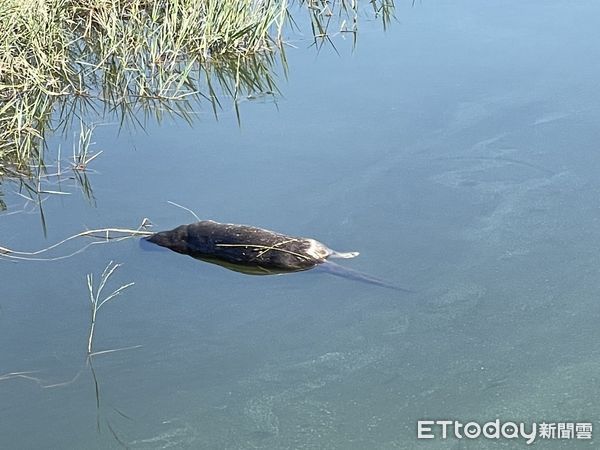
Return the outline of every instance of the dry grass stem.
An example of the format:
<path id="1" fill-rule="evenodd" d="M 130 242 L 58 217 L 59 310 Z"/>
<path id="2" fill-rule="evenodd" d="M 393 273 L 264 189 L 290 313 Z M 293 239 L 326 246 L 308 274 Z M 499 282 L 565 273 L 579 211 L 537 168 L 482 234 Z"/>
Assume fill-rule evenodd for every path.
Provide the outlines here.
<path id="1" fill-rule="evenodd" d="M 137 229 L 117 228 L 105 228 L 89 230 L 78 233 L 40 250 L 30 252 L 22 251 L 18 251 L 0 246 L 0 258 L 4 258 L 16 260 L 37 261 L 54 261 L 69 258 L 82 252 L 93 245 L 104 244 L 110 242 L 117 242 L 136 237 L 153 235 L 152 231 L 146 230 L 150 223 L 148 219 L 144 219 Z M 55 249 L 69 242 L 82 237 L 96 238 L 100 240 L 89 243 L 77 250 L 66 255 L 48 258 L 39 257 L 37 256 Z"/>
<path id="2" fill-rule="evenodd" d="M 103 298 L 102 293 L 110 278 L 121 265 L 110 261 L 101 275 L 99 285 L 94 290 L 93 274 L 87 274 L 87 284 L 91 309 L 90 332 L 89 330 L 87 350 L 88 355 L 92 354 L 93 343 L 97 314 L 101 307 L 118 296 L 135 283 L 131 282 L 121 286 L 115 290 L 110 294 Z"/>

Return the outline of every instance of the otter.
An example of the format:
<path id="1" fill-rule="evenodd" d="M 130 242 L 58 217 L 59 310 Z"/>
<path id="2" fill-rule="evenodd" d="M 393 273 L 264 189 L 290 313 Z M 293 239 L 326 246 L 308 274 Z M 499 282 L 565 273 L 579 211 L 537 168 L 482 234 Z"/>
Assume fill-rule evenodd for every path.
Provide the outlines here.
<path id="1" fill-rule="evenodd" d="M 231 270 L 253 275 L 266 275 L 305 271 L 320 266 L 331 274 L 401 291 L 407 292 L 411 291 L 370 276 L 338 265 L 328 260 L 330 258 L 354 258 L 360 254 L 356 252 L 336 252 L 315 239 L 291 236 L 252 226 L 217 222 L 210 220 L 203 220 L 193 223 L 179 226 L 171 230 L 158 232 L 143 239 L 159 246 L 167 248 L 178 253 L 188 255 L 196 259 L 223 266 Z"/>

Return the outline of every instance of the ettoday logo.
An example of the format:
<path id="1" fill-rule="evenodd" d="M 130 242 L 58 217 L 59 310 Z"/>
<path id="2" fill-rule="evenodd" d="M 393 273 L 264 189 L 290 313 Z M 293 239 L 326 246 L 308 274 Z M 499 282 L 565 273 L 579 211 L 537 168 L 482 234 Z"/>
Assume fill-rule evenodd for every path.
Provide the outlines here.
<path id="1" fill-rule="evenodd" d="M 506 421 L 502 422 L 498 419 L 483 424 L 473 421 L 465 423 L 455 420 L 418 420 L 417 425 L 417 439 L 433 439 L 437 438 L 446 439 L 453 437 L 457 439 L 476 439 L 482 437 L 489 439 L 523 439 L 528 445 L 534 443 L 536 439 L 583 439 L 588 440 L 592 439 L 592 423 L 588 422 L 575 423 L 571 422 L 534 422 L 530 423 Z"/>

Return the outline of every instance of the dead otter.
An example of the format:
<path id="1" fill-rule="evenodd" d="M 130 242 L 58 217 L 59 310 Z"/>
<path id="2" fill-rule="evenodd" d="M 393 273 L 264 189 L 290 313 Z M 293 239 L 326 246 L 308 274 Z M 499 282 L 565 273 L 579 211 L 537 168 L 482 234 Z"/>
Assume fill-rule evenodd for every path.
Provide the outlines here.
<path id="1" fill-rule="evenodd" d="M 406 292 L 410 291 L 362 273 L 342 267 L 327 260 L 329 258 L 354 258 L 359 252 L 336 252 L 314 239 L 294 237 L 255 227 L 245 225 L 229 224 L 206 220 L 186 225 L 182 225 L 172 230 L 159 232 L 143 239 L 155 244 L 194 258 L 219 265 L 235 271 L 256 275 L 264 275 L 302 271 L 311 269 L 317 266 L 323 267 L 326 271 L 332 274 Z"/>

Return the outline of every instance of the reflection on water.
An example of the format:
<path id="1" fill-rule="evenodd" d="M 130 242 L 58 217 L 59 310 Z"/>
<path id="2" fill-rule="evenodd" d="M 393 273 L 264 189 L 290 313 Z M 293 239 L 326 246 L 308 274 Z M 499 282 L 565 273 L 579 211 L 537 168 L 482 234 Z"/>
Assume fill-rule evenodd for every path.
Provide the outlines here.
<path id="1" fill-rule="evenodd" d="M 320 47 L 326 42 L 335 48 L 331 35 L 349 33 L 356 39 L 361 8 L 357 2 L 311 0 L 294 5 L 281 1 L 256 1 L 249 4 L 233 2 L 210 6 L 194 3 L 126 2 L 122 4 L 80 5 L 45 3 L 37 10 L 26 4 L 9 4 L 0 18 L 0 27 L 5 37 L 4 46 L 11 49 L 2 59 L 3 70 L 0 74 L 3 90 L 0 100 L 0 139 L 0 178 L 17 179 L 24 182 L 34 177 L 47 163 L 48 137 L 60 131 L 69 132 L 74 121 L 117 118 L 122 126 L 127 122 L 143 128 L 150 116 L 159 123 L 165 116 L 176 117 L 192 123 L 201 104 L 208 103 L 216 116 L 225 98 L 230 97 L 240 122 L 238 101 L 277 95 L 276 71 L 287 72 L 283 31 L 296 28 L 304 15 L 309 18 L 315 45 Z M 388 25 L 394 9 L 394 2 L 374 0 L 370 16 Z M 35 189 L 35 184 L 27 183 L 28 189 Z"/>
<path id="2" fill-rule="evenodd" d="M 262 47 L 258 44 L 246 48 L 241 54 L 215 50 L 210 43 L 204 52 L 160 50 L 174 44 L 172 38 L 163 36 L 159 24 L 152 21 L 135 4 L 125 5 L 122 28 L 116 37 L 107 32 L 109 27 L 100 11 L 90 11 L 90 24 L 81 31 L 83 37 L 72 40 L 66 64 L 70 65 L 53 83 L 62 83 L 68 87 L 59 92 L 48 92 L 33 86 L 21 92 L 8 84 L 5 96 L 1 100 L 0 121 L 4 123 L 1 134 L 3 142 L 0 152 L 0 212 L 9 209 L 3 198 L 2 182 L 19 193 L 24 201 L 15 206 L 17 211 L 34 209 L 38 212 L 43 232 L 48 232 L 43 203 L 54 196 L 69 195 L 79 190 L 93 206 L 95 201 L 90 175 L 94 173 L 92 162 L 102 151 L 94 152 L 93 132 L 98 122 L 116 121 L 120 126 L 144 131 L 149 123 L 157 127 L 166 120 L 183 121 L 193 126 L 207 103 L 217 119 L 224 102 L 231 102 L 240 124 L 240 103 L 257 99 L 274 102 L 280 93 L 276 83 L 279 76 L 288 72 L 284 43 L 281 37 L 282 23 L 277 25 L 277 34 Z M 328 43 L 335 50 L 335 34 L 351 33 L 355 45 L 361 8 L 357 3 L 310 1 L 284 14 L 297 27 L 291 13 L 308 14 L 315 46 L 319 48 Z M 394 2 L 371 2 L 371 17 L 382 22 L 386 28 L 394 11 Z M 64 160 L 62 143 L 71 143 L 72 156 Z M 121 48 L 121 42 L 135 40 L 140 45 Z M 190 30 L 186 28 L 178 38 L 181 46 Z M 74 134 L 76 126 L 80 129 L 78 139 L 70 139 L 69 134 Z M 265 21 L 277 24 L 284 19 L 278 16 Z M 136 26 L 136 13 L 144 17 Z M 7 69 L 7 80 L 12 76 Z M 346 23 L 351 20 L 351 29 Z"/>
<path id="3" fill-rule="evenodd" d="M 482 448 L 523 446 L 521 441 L 416 441 L 416 421 L 425 418 L 487 421 L 588 422 L 598 425 L 598 304 L 599 181 L 597 76 L 600 66 L 595 3 L 483 5 L 479 3 L 425 2 L 397 11 L 402 22 L 381 36 L 378 25 L 363 27 L 354 53 L 288 49 L 289 78 L 277 108 L 258 102 L 239 103 L 242 125 L 238 127 L 235 108 L 223 108 L 218 122 L 198 120 L 192 128 L 177 118 L 117 132 L 119 124 L 97 125 L 91 154 L 105 150 L 90 166 L 95 208 L 81 195 L 54 197 L 44 203 L 49 237 L 40 234 L 38 213 L 2 215 L 2 247 L 36 250 L 90 227 L 133 226 L 148 216 L 159 231 L 189 221 L 188 213 L 168 205 L 169 200 L 193 209 L 202 218 L 254 225 L 312 237 L 335 248 L 358 250 L 362 254 L 343 265 L 416 289 L 412 296 L 307 271 L 293 276 L 249 277 L 171 253 L 142 252 L 134 239 L 95 246 L 76 257 L 51 263 L 1 264 L 0 329 L 0 443 L 7 448 L 368 448 Z M 95 376 L 85 364 L 89 319 L 86 273 L 97 273 L 111 260 L 124 264 L 106 291 L 134 280 L 137 285 L 101 312 L 95 338 L 102 349 L 143 346 L 92 358 Z M 545 448 L 594 447 L 594 442 L 558 439 L 540 443 Z M 83 368 L 82 375 L 67 385 L 44 390 L 31 376 L 46 386 L 72 380 Z M 6 204 L 16 205 L 22 198 L 5 191 Z"/>
<path id="4" fill-rule="evenodd" d="M 257 99 L 274 102 L 280 93 L 277 84 L 278 77 L 288 72 L 284 41 L 281 34 L 285 20 L 290 21 L 292 31 L 306 14 L 309 18 L 315 45 L 320 49 L 326 44 L 335 49 L 334 40 L 337 34 L 351 34 L 356 45 L 359 18 L 363 9 L 358 3 L 343 1 L 333 3 L 317 1 L 303 2 L 295 8 L 282 1 L 279 12 L 271 11 L 275 4 L 269 4 L 268 8 L 273 17 L 264 17 L 272 36 L 262 41 L 257 33 L 251 33 L 241 53 L 221 50 L 225 37 L 204 44 L 206 48 L 186 49 L 184 44 L 190 33 L 188 15 L 193 12 L 178 4 L 171 7 L 180 12 L 172 16 L 186 25 L 177 36 L 166 36 L 162 28 L 169 24 L 152 19 L 160 8 L 155 5 L 149 15 L 143 11 L 149 5 L 123 4 L 122 22 L 111 25 L 102 10 L 91 8 L 88 26 L 76 26 L 73 31 L 82 35 L 64 46 L 68 54 L 61 63 L 65 65 L 52 83 L 65 85 L 58 91 L 49 91 L 34 84 L 22 92 L 9 81 L 16 77 L 7 67 L 5 77 L 7 90 L 0 100 L 0 120 L 4 125 L 0 134 L 3 141 L 0 151 L 0 211 L 6 211 L 7 205 L 3 198 L 2 181 L 23 194 L 25 202 L 17 206 L 24 211 L 32 206 L 38 211 L 44 234 L 47 227 L 43 204 L 51 196 L 73 194 L 73 183 L 93 205 L 95 201 L 89 173 L 94 171 L 90 163 L 102 152 L 93 153 L 92 133 L 97 122 L 116 121 L 122 127 L 145 129 L 150 122 L 154 127 L 167 120 L 184 121 L 193 126 L 207 104 L 216 118 L 225 103 L 231 102 L 240 124 L 240 103 Z M 373 1 L 369 15 L 387 27 L 394 11 L 394 2 Z M 80 128 L 79 141 L 71 143 L 73 156 L 67 160 L 61 159 L 61 139 L 69 144 L 76 125 Z M 3 25 L 10 27 L 10 21 L 3 17 Z M 291 14 L 300 16 L 297 23 Z M 253 28 L 249 25 L 244 28 L 248 32 Z"/>
<path id="5" fill-rule="evenodd" d="M 70 194 L 70 190 L 62 188 L 61 176 L 73 180 L 90 201 L 94 201 L 92 186 L 86 172 L 92 170 L 94 122 L 116 121 L 120 127 L 138 128 L 143 131 L 149 122 L 159 124 L 168 119 L 185 121 L 191 124 L 197 120 L 197 111 L 205 102 L 209 103 L 216 117 L 224 96 L 231 96 L 239 118 L 238 99 L 262 96 L 274 96 L 278 91 L 275 81 L 275 71 L 278 64 L 274 54 L 262 53 L 257 55 L 250 55 L 243 59 L 227 59 L 205 66 L 198 64 L 186 67 L 186 81 L 176 93 L 171 95 L 142 96 L 134 92 L 126 94 L 107 81 L 100 86 L 90 86 L 89 89 L 99 89 L 102 93 L 100 97 L 82 96 L 57 97 L 48 103 L 48 111 L 56 111 L 55 115 L 48 113 L 47 121 L 38 121 L 34 136 L 40 136 L 39 140 L 26 139 L 26 144 L 17 139 L 14 144 L 25 147 L 15 152 L 9 151 L 0 153 L 0 176 L 17 183 L 19 189 L 23 189 L 30 194 L 25 200 L 36 203 L 42 210 L 42 199 L 51 194 Z M 77 125 L 80 129 L 78 140 L 72 144 L 72 157 L 61 161 L 61 148 L 55 149 L 43 137 L 53 132 L 63 133 L 68 137 L 74 131 Z M 11 155 L 23 152 L 26 146 L 38 149 L 28 164 L 23 164 L 17 159 L 13 160 Z M 52 185 L 54 189 L 48 189 L 42 185 Z M 6 204 L 2 202 L 1 208 L 6 210 Z M 63 172 L 60 167 L 68 169 Z"/>

